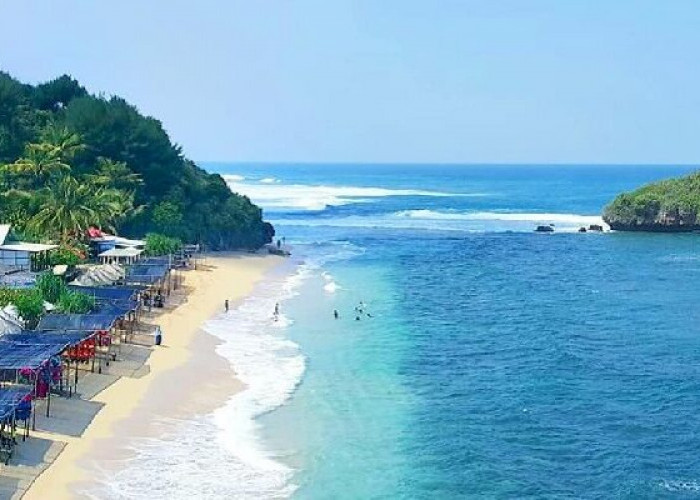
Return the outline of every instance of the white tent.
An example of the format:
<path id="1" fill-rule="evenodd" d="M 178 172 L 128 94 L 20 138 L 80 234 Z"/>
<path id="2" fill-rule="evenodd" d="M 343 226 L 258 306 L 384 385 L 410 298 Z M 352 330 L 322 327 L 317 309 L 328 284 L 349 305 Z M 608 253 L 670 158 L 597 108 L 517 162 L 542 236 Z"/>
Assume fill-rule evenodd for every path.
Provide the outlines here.
<path id="1" fill-rule="evenodd" d="M 125 271 L 119 264 L 106 264 L 102 265 L 85 266 L 81 267 L 83 273 L 75 280 L 71 284 L 82 286 L 97 286 L 110 285 L 125 277 Z"/>
<path id="2" fill-rule="evenodd" d="M 24 327 L 24 321 L 20 318 L 15 306 L 11 304 L 0 310 L 0 335 L 14 333 L 18 333 L 22 331 Z"/>

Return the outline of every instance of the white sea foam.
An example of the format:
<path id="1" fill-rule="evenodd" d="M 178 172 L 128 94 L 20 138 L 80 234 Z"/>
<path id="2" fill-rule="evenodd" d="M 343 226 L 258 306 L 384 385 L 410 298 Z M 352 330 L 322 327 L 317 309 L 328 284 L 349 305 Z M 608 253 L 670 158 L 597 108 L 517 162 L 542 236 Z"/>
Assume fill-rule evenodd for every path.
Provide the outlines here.
<path id="1" fill-rule="evenodd" d="M 431 220 L 461 220 L 476 221 L 480 220 L 487 221 L 517 221 L 539 223 L 560 223 L 578 226 L 596 224 L 606 226 L 601 217 L 594 215 L 586 215 L 563 213 L 496 212 L 469 212 L 447 211 L 437 211 L 421 209 L 417 210 L 407 210 L 394 213 L 395 217 L 404 217 Z"/>
<path id="2" fill-rule="evenodd" d="M 485 196 L 485 194 L 456 194 L 424 190 L 404 189 L 392 189 L 373 187 L 313 185 L 299 184 L 284 184 L 273 178 L 266 178 L 257 183 L 244 182 L 239 176 L 227 174 L 224 177 L 232 191 L 248 196 L 255 203 L 268 210 L 286 210 L 319 211 L 331 206 L 340 206 L 355 203 L 361 203 L 371 199 L 392 196 L 430 196 L 435 197 L 458 196 Z"/>
<path id="3" fill-rule="evenodd" d="M 301 381 L 305 368 L 305 359 L 298 346 L 286 337 L 286 328 L 294 322 L 285 312 L 285 302 L 296 295 L 301 284 L 329 260 L 348 258 L 358 253 L 357 247 L 342 243 L 310 246 L 310 256 L 298 264 L 293 273 L 267 280 L 236 308 L 207 322 L 203 328 L 222 340 L 216 351 L 230 361 L 245 389 L 232 397 L 219 409 L 198 419 L 182 421 L 171 419 L 160 422 L 165 430 L 162 437 L 137 440 L 130 446 L 136 456 L 116 470 L 103 470 L 95 476 L 99 486 L 85 494 L 96 499 L 139 499 L 162 498 L 176 499 L 253 498 L 287 498 L 297 489 L 293 479 L 294 470 L 280 461 L 276 453 L 265 446 L 261 439 L 258 417 L 284 404 Z M 282 310 L 275 321 L 273 314 L 277 302 Z"/>
<path id="4" fill-rule="evenodd" d="M 696 493 L 700 492 L 700 483 L 695 480 L 664 480 L 659 483 L 660 487 L 668 491 L 676 493 L 686 492 L 691 493 Z"/>
<path id="5" fill-rule="evenodd" d="M 323 272 L 321 275 L 325 281 L 324 290 L 329 293 L 334 293 L 340 288 L 338 284 L 334 280 L 333 276 L 326 272 Z"/>
<path id="6" fill-rule="evenodd" d="M 602 226 L 606 230 L 610 229 L 600 216 L 556 213 L 478 212 L 454 211 L 408 210 L 393 213 L 362 216 L 353 216 L 315 219 L 305 218 L 292 219 L 288 218 L 272 220 L 273 224 L 284 226 L 304 226 L 391 229 L 408 229 L 475 233 L 496 232 L 532 232 L 536 225 L 554 224 L 557 232 L 573 232 L 593 224 Z"/>

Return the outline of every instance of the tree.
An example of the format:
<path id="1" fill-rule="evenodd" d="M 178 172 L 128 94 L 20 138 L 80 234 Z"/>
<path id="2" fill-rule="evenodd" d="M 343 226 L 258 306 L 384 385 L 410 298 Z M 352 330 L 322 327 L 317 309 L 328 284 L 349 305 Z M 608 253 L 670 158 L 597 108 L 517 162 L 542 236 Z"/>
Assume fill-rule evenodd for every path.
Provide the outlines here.
<path id="1" fill-rule="evenodd" d="M 98 157 L 96 164 L 96 172 L 93 174 L 87 174 L 86 179 L 96 186 L 121 190 L 126 192 L 133 193 L 144 184 L 143 180 L 140 175 L 135 173 L 129 168 L 125 162 L 115 161 L 108 158 Z"/>
<path id="2" fill-rule="evenodd" d="M 154 233 L 149 233 L 146 237 L 146 244 L 145 246 L 146 254 L 150 256 L 158 256 L 172 254 L 177 252 L 182 248 L 182 244 L 181 240 Z"/>
<path id="3" fill-rule="evenodd" d="M 46 234 L 57 236 L 64 243 L 81 237 L 91 225 L 112 228 L 115 221 L 123 211 L 127 202 L 120 193 L 115 190 L 96 188 L 87 184 L 82 184 L 70 176 L 66 176 L 45 192 L 45 200 L 37 214 L 30 221 L 30 226 Z"/>
<path id="4" fill-rule="evenodd" d="M 170 201 L 163 201 L 154 207 L 152 218 L 158 229 L 166 233 L 172 234 L 177 232 L 183 220 L 183 215 L 179 206 Z"/>
<path id="5" fill-rule="evenodd" d="M 87 91 L 74 79 L 67 75 L 63 75 L 55 79 L 39 85 L 34 89 L 33 96 L 33 100 L 36 106 L 41 109 L 55 112 L 65 107 L 73 99 L 87 95 Z"/>
<path id="6" fill-rule="evenodd" d="M 63 161 L 67 162 L 73 159 L 75 155 L 86 148 L 79 134 L 70 131 L 67 127 L 53 123 L 42 131 L 41 137 L 44 143 L 53 146 L 56 156 Z"/>
<path id="7" fill-rule="evenodd" d="M 71 167 L 63 161 L 57 148 L 51 144 L 47 143 L 29 143 L 25 149 L 24 156 L 17 160 L 12 164 L 8 166 L 10 170 L 21 175 L 25 175 L 34 179 L 34 183 L 39 186 L 44 184 L 52 177 L 56 177 L 71 171 Z"/>

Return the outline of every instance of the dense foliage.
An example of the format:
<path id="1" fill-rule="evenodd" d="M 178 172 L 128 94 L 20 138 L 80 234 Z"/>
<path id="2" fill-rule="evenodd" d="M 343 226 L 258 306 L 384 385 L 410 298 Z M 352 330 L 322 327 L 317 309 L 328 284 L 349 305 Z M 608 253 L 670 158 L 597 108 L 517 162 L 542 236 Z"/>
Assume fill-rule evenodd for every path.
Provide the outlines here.
<path id="1" fill-rule="evenodd" d="M 90 312 L 95 306 L 95 301 L 93 296 L 76 291 L 70 290 L 66 285 L 62 278 L 49 273 L 44 273 L 37 278 L 36 285 L 36 289 L 44 300 L 57 306 L 58 311 L 65 313 L 78 313 L 82 314 Z"/>
<path id="2" fill-rule="evenodd" d="M 159 121 L 142 115 L 130 104 L 118 97 L 107 98 L 91 95 L 68 75 L 34 86 L 23 84 L 0 71 L 0 219 L 16 226 L 18 232 L 33 239 L 54 239 L 69 245 L 80 242 L 88 226 L 94 225 L 135 238 L 154 230 L 190 242 L 202 243 L 212 248 L 257 247 L 270 240 L 272 228 L 263 222 L 261 210 L 246 197 L 232 193 L 221 176 L 207 173 L 182 156 L 180 148 L 173 144 Z"/>
<path id="3" fill-rule="evenodd" d="M 94 297 L 84 293 L 69 290 L 62 294 L 61 294 L 56 304 L 59 312 L 67 314 L 83 314 L 88 313 L 94 309 L 95 305 L 95 301 Z"/>
<path id="4" fill-rule="evenodd" d="M 79 264 L 82 260 L 79 250 L 73 248 L 59 247 L 59 248 L 49 253 L 49 266 L 64 265 L 75 265 Z"/>
<path id="5" fill-rule="evenodd" d="M 179 251 L 182 247 L 181 239 L 169 237 L 155 233 L 149 233 L 146 237 L 145 251 L 148 256 L 159 256 L 173 254 Z"/>
<path id="6" fill-rule="evenodd" d="M 613 229 L 642 230 L 687 230 L 696 229 L 700 223 L 700 171 L 681 178 L 665 180 L 649 184 L 629 193 L 624 193 L 615 198 L 604 210 L 604 218 Z"/>
<path id="7" fill-rule="evenodd" d="M 18 314 L 27 322 L 32 323 L 36 321 L 44 312 L 44 300 L 40 291 L 36 288 L 25 289 L 9 288 L 0 288 L 0 307 L 4 307 L 10 304 L 14 305 L 17 309 Z"/>

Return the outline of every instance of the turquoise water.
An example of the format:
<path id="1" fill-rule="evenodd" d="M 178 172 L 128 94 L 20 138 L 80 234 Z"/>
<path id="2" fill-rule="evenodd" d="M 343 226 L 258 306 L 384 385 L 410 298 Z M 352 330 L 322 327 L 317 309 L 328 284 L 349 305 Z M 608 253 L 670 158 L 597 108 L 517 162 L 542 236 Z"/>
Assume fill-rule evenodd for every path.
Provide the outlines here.
<path id="1" fill-rule="evenodd" d="M 287 403 L 259 418 L 266 447 L 292 469 L 296 498 L 682 498 L 700 495 L 700 317 L 700 247 L 697 235 L 578 234 L 576 228 L 595 222 L 604 204 L 620 191 L 689 169 L 666 167 L 539 167 L 216 165 L 232 185 L 266 207 L 266 214 L 308 268 L 308 276 L 281 306 L 289 323 L 283 334 L 297 344 L 306 361 L 304 376 Z M 554 222 L 555 234 L 534 234 L 534 225 Z M 354 307 L 362 300 L 372 316 L 355 320 Z"/>

